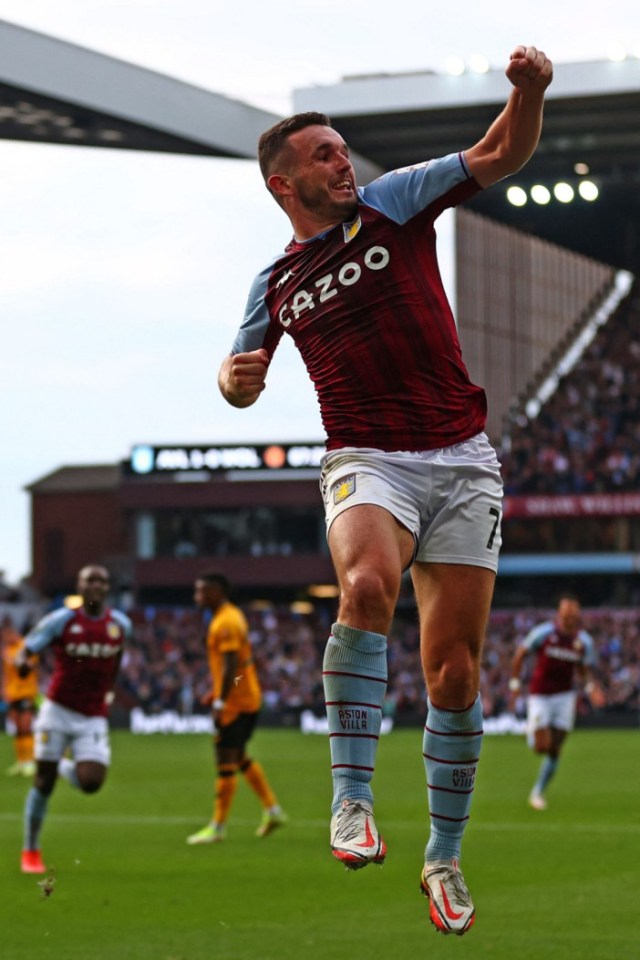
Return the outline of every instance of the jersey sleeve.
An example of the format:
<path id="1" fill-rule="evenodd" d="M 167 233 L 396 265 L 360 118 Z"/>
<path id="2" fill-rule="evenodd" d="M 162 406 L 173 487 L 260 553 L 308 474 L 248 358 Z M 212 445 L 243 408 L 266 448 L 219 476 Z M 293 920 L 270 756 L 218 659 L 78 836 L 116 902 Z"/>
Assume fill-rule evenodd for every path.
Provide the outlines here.
<path id="1" fill-rule="evenodd" d="M 367 204 L 401 225 L 432 204 L 442 201 L 440 212 L 448 207 L 454 206 L 481 188 L 471 175 L 461 152 L 386 173 L 359 191 L 361 199 Z M 468 191 L 456 192 L 454 188 L 467 184 Z"/>
<path id="2" fill-rule="evenodd" d="M 588 667 L 595 667 L 597 663 L 597 653 L 595 643 L 593 637 L 585 631 L 580 631 L 580 638 L 583 642 L 585 651 L 583 659 L 583 663 Z"/>
<path id="3" fill-rule="evenodd" d="M 251 287 L 247 302 L 243 321 L 232 345 L 231 354 L 250 352 L 264 347 L 268 349 L 271 357 L 283 332 L 281 326 L 276 332 L 270 323 L 270 319 L 265 301 L 269 280 L 275 263 L 278 257 L 274 257 L 270 263 L 257 275 Z"/>
<path id="4" fill-rule="evenodd" d="M 38 622 L 34 628 L 30 631 L 25 639 L 25 647 L 31 653 L 37 653 L 41 651 L 46 647 L 61 634 L 66 624 L 73 616 L 73 611 L 67 608 L 63 608 L 52 612 L 47 615 Z"/>
<path id="5" fill-rule="evenodd" d="M 123 631 L 125 642 L 130 642 L 133 638 L 133 624 L 129 617 L 121 611 L 111 609 L 111 617 L 116 621 Z"/>
<path id="6" fill-rule="evenodd" d="M 521 645 L 526 648 L 529 652 L 533 652 L 540 648 L 544 640 L 552 629 L 552 625 L 548 623 L 543 623 L 532 628 L 524 638 Z"/>

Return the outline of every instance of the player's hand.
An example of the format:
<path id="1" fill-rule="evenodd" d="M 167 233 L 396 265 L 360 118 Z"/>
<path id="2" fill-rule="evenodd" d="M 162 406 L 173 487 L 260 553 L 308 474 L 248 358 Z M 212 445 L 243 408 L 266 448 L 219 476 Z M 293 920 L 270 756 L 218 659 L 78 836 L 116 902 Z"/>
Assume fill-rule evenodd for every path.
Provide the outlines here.
<path id="1" fill-rule="evenodd" d="M 546 57 L 545 53 L 532 46 L 519 45 L 511 54 L 509 63 L 505 72 L 507 77 L 514 86 L 524 91 L 536 89 L 543 92 L 551 83 L 553 76 L 553 66 L 551 61 Z"/>
<path id="2" fill-rule="evenodd" d="M 265 382 L 269 364 L 269 357 L 265 348 L 254 351 L 241 353 L 228 357 L 223 363 L 219 380 L 221 390 L 228 402 L 237 407 L 245 407 L 254 403 L 265 388 Z"/>
<path id="3" fill-rule="evenodd" d="M 591 706 L 595 709 L 603 709 L 606 705 L 606 695 L 600 686 L 595 681 L 591 680 L 585 683 L 584 692 Z"/>

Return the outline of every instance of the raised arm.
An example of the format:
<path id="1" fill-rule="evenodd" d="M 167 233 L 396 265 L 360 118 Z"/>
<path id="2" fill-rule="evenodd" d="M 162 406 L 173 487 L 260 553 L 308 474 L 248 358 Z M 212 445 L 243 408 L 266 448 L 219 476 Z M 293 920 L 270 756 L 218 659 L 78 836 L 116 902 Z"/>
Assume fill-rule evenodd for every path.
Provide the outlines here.
<path id="1" fill-rule="evenodd" d="M 219 388 L 226 401 L 231 405 L 238 408 L 244 408 L 254 404 L 265 387 L 265 380 L 269 363 L 268 352 L 263 348 L 259 350 L 227 356 L 222 363 L 218 377 Z"/>
<path id="2" fill-rule="evenodd" d="M 541 133 L 545 90 L 551 82 L 553 74 L 552 64 L 545 54 L 534 47 L 517 46 L 513 52 L 505 72 L 514 88 L 504 109 L 478 143 L 464 153 L 469 170 L 482 187 L 486 187 L 519 170 L 529 159 L 535 151 Z"/>

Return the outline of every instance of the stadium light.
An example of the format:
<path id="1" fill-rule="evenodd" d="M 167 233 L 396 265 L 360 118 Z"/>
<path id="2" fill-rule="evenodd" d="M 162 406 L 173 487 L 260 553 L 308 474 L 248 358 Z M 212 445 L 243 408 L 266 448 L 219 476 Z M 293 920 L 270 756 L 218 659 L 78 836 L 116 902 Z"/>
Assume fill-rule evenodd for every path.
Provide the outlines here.
<path id="1" fill-rule="evenodd" d="M 482 54 L 476 53 L 471 55 L 469 62 L 469 68 L 475 73 L 484 74 L 490 71 L 490 64 L 488 59 Z"/>
<path id="2" fill-rule="evenodd" d="M 547 187 L 541 184 L 535 184 L 530 191 L 531 199 L 536 203 L 540 205 L 545 205 L 549 203 L 551 199 L 551 194 Z"/>
<path id="3" fill-rule="evenodd" d="M 581 180 L 578 185 L 578 191 L 583 200 L 590 202 L 595 201 L 599 195 L 599 190 L 597 185 L 593 181 L 587 180 Z"/>
<path id="4" fill-rule="evenodd" d="M 66 608 L 74 610 L 78 609 L 82 606 L 84 601 L 82 596 L 74 594 L 65 596 L 63 603 Z"/>
<path id="5" fill-rule="evenodd" d="M 311 602 L 307 601 L 294 601 L 289 606 L 290 611 L 295 614 L 304 615 L 308 615 L 313 613 L 315 608 Z"/>
<path id="6" fill-rule="evenodd" d="M 333 584 L 313 584 L 308 587 L 307 592 L 309 596 L 317 598 L 333 598 L 339 596 L 340 591 L 337 585 Z"/>
<path id="7" fill-rule="evenodd" d="M 554 195 L 559 202 L 565 203 L 569 203 L 574 199 L 575 193 L 573 187 L 569 184 L 565 182 L 560 182 L 555 184 L 553 191 Z"/>
<path id="8" fill-rule="evenodd" d="M 445 61 L 445 68 L 448 73 L 453 76 L 461 76 L 465 71 L 465 64 L 461 57 L 457 56 L 448 56 Z"/>
<path id="9" fill-rule="evenodd" d="M 614 41 L 608 45 L 607 54 L 609 59 L 614 62 L 623 62 L 627 56 L 627 52 L 624 46 L 619 41 Z"/>
<path id="10" fill-rule="evenodd" d="M 527 194 L 523 188 L 516 186 L 510 186 L 506 192 L 506 197 L 511 204 L 517 207 L 523 207 L 527 202 Z"/>
<path id="11" fill-rule="evenodd" d="M 578 162 L 574 164 L 574 171 L 577 175 L 581 176 L 589 174 L 590 168 L 588 164 L 583 162 Z"/>

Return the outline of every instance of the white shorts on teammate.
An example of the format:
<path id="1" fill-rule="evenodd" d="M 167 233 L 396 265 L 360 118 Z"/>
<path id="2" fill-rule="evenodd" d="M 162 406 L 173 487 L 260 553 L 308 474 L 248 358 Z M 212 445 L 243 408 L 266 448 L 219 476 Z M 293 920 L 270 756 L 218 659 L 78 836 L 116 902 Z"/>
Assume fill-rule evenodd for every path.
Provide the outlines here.
<path id="1" fill-rule="evenodd" d="M 576 691 L 566 691 L 554 694 L 530 694 L 527 699 L 527 731 L 528 743 L 532 747 L 536 730 L 551 728 L 568 732 L 572 730 L 575 724 L 576 704 Z"/>
<path id="2" fill-rule="evenodd" d="M 69 748 L 76 762 L 91 761 L 109 767 L 111 755 L 108 723 L 106 717 L 97 716 L 89 717 L 67 708 L 46 698 L 41 707 L 34 727 L 35 737 L 35 760 L 55 762 L 60 760 Z"/>

